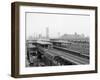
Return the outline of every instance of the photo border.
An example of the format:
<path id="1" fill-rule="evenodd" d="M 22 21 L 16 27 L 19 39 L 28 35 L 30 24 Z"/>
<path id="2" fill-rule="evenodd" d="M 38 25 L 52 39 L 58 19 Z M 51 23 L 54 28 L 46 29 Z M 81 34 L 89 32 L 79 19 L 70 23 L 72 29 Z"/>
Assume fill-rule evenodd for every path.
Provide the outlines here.
<path id="1" fill-rule="evenodd" d="M 97 12 L 98 14 L 97 7 L 95 6 L 87 6 L 73 5 L 69 5 L 55 4 L 39 3 L 23 2 L 13 2 L 11 5 L 11 76 L 16 78 L 31 77 L 35 77 L 48 76 L 52 76 L 65 75 L 80 74 L 93 73 L 97 73 L 98 69 L 97 71 L 97 65 L 98 67 L 97 62 L 97 55 L 98 57 L 97 52 L 97 35 L 98 37 L 97 32 L 98 28 L 97 27 Z M 20 16 L 19 12 L 20 6 L 32 6 L 47 7 L 51 7 L 60 8 L 64 8 L 79 9 L 84 9 L 91 10 L 95 10 L 95 70 L 83 71 L 66 72 L 61 72 L 51 73 L 35 74 L 25 74 L 21 75 L 19 74 L 20 70 L 19 64 L 20 60 L 18 59 L 20 59 L 19 52 L 20 39 L 19 38 L 20 32 L 19 28 L 20 30 L 19 26 L 20 22 L 19 17 Z"/>

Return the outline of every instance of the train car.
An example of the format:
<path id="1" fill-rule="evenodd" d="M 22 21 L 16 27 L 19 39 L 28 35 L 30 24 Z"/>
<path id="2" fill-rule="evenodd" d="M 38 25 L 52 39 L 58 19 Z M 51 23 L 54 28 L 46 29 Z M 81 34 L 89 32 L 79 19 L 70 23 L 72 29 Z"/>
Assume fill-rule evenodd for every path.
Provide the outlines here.
<path id="1" fill-rule="evenodd" d="M 45 52 L 44 57 L 43 55 L 44 63 L 45 61 L 46 65 L 51 66 L 55 66 L 66 65 L 70 65 L 75 64 L 69 61 L 65 58 L 62 56 L 49 52 Z"/>
<path id="2" fill-rule="evenodd" d="M 52 52 L 53 49 L 51 49 L 47 50 L 47 48 L 45 51 L 45 49 L 41 47 L 40 50 L 42 54 L 42 59 L 44 63 L 48 66 L 53 66 L 66 65 L 71 65 L 73 64 L 66 59 L 59 55 L 55 54 L 57 52 Z"/>
<path id="3" fill-rule="evenodd" d="M 55 62 L 54 60 L 55 56 L 58 56 L 56 55 L 46 51 L 43 56 L 44 57 L 42 57 L 44 62 L 45 62 L 46 65 L 50 66 L 54 66 L 58 65 L 56 60 Z"/>
<path id="4" fill-rule="evenodd" d="M 66 47 L 71 45 L 72 43 L 66 40 L 67 41 L 61 40 L 55 40 L 50 42 L 53 43 L 54 46 L 62 47 Z"/>
<path id="5" fill-rule="evenodd" d="M 53 66 L 66 65 L 72 65 L 71 61 L 70 63 L 67 59 L 65 59 L 60 55 L 58 55 L 54 50 L 53 52 L 53 47 L 51 43 L 49 42 L 38 42 L 38 47 L 40 59 L 44 62 L 46 66 Z M 41 54 L 41 55 L 40 56 L 40 54 Z"/>
<path id="6" fill-rule="evenodd" d="M 30 65 L 32 65 L 36 59 L 37 57 L 37 47 L 36 46 L 32 44 L 28 44 L 27 47 L 27 58 Z"/>

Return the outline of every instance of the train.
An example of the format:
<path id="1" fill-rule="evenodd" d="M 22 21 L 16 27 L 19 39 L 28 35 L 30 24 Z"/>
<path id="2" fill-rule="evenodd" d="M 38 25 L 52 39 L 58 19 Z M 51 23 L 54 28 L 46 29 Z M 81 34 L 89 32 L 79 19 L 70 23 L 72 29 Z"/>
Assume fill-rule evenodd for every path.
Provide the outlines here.
<path id="1" fill-rule="evenodd" d="M 71 65 L 74 64 L 61 56 L 57 54 L 55 54 L 56 52 L 55 53 L 50 51 L 54 50 L 53 49 L 53 44 L 49 42 L 40 42 L 38 46 L 38 49 L 41 54 L 41 57 L 43 58 L 41 58 L 46 65 L 49 66 L 53 66 L 66 65 Z"/>
<path id="2" fill-rule="evenodd" d="M 78 64 L 78 63 L 73 62 L 75 61 L 69 60 L 66 56 L 65 58 L 63 54 L 63 57 L 60 53 L 61 51 L 63 52 L 67 52 L 73 55 L 78 56 L 84 58 L 88 59 L 87 60 L 89 59 L 88 56 L 79 55 L 81 54 L 77 52 L 71 50 L 71 52 L 69 49 L 69 52 L 66 48 L 62 48 L 65 46 L 66 43 L 66 46 L 71 45 L 69 46 L 73 45 L 73 43 L 61 41 L 57 42 L 59 41 L 51 42 L 53 41 L 46 41 L 40 40 L 38 41 L 31 41 L 27 43 L 27 59 L 30 65 L 35 66 L 52 66 L 67 65 L 74 65 Z M 81 64 L 80 62 L 79 65 L 80 64 Z"/>
<path id="3" fill-rule="evenodd" d="M 53 40 L 51 41 L 53 44 L 54 48 L 66 51 L 67 52 L 74 53 L 75 55 L 79 55 L 80 57 L 80 55 L 85 58 L 89 59 L 89 53 L 90 55 L 89 50 L 89 46 L 90 48 L 89 43 L 88 41 L 69 41 L 57 40 Z"/>
<path id="4" fill-rule="evenodd" d="M 27 54 L 27 59 L 29 63 L 30 67 L 31 66 L 35 63 L 34 62 L 37 58 L 37 48 L 36 43 L 35 43 L 32 41 L 28 41 L 27 45 L 26 43 L 27 47 L 26 46 L 27 50 L 27 52 L 26 56 Z"/>

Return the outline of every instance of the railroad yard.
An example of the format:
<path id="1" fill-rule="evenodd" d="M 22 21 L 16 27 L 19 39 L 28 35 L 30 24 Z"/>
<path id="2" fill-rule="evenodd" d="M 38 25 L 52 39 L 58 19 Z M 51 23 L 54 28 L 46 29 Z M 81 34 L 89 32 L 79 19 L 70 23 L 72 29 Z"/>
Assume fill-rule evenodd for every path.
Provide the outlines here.
<path id="1" fill-rule="evenodd" d="M 89 64 L 89 42 L 83 41 L 79 41 L 75 42 L 71 41 L 55 40 L 48 40 L 50 41 L 42 40 L 28 40 L 26 44 L 26 49 L 27 47 L 26 54 L 26 67 L 30 67 L 45 66 L 54 66 L 69 65 L 82 65 Z"/>

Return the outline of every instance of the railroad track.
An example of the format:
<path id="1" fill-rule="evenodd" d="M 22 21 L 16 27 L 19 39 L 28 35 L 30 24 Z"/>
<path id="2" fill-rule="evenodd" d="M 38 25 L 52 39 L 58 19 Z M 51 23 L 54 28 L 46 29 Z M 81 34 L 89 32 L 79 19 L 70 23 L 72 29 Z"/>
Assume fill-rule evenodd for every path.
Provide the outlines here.
<path id="1" fill-rule="evenodd" d="M 76 56 L 81 56 L 81 57 L 89 59 L 89 55 L 85 54 L 83 54 L 79 52 L 72 50 L 68 50 L 68 49 L 56 46 L 52 47 L 58 50 L 64 51 L 68 53 L 78 55 Z"/>
<path id="2" fill-rule="evenodd" d="M 55 49 L 50 49 L 46 51 L 52 54 L 54 54 L 63 58 L 66 60 L 67 60 L 75 64 L 79 64 L 77 65 L 82 64 L 89 64 L 89 59 L 85 58 L 83 58 L 81 54 L 81 56 L 78 56 L 74 54 L 67 53 L 67 52 Z"/>

